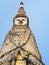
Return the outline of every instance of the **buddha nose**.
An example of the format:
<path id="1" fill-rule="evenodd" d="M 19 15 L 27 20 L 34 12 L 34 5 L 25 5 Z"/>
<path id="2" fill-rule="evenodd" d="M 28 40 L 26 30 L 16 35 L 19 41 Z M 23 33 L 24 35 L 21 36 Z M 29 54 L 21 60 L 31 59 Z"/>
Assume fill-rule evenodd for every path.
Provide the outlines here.
<path id="1" fill-rule="evenodd" d="M 22 24 L 22 20 L 20 20 L 21 25 Z"/>

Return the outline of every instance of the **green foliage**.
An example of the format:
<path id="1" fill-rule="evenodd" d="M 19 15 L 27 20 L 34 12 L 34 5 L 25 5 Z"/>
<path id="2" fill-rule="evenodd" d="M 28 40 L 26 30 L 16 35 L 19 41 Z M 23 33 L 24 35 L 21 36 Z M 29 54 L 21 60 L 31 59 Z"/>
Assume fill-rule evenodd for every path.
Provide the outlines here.
<path id="1" fill-rule="evenodd" d="M 27 50 L 25 51 L 27 56 L 28 56 L 32 53 L 31 52 Z"/>

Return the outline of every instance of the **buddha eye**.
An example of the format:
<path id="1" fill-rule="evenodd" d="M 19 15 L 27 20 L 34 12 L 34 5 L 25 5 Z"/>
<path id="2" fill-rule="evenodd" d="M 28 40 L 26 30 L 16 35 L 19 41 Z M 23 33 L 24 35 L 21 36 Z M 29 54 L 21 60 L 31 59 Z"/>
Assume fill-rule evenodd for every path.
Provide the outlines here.
<path id="1" fill-rule="evenodd" d="M 22 19 L 22 21 L 25 21 L 25 19 Z"/>
<path id="2" fill-rule="evenodd" d="M 17 19 L 17 21 L 20 21 L 20 19 Z"/>

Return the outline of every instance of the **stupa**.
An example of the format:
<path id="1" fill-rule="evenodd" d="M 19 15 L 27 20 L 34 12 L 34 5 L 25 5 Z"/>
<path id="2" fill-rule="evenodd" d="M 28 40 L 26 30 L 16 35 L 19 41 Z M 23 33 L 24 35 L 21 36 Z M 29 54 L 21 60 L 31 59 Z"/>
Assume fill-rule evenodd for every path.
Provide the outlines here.
<path id="1" fill-rule="evenodd" d="M 29 26 L 29 20 L 28 16 L 27 16 L 25 11 L 24 8 L 23 4 L 21 1 L 20 6 L 16 15 L 13 19 L 13 26 L 10 30 L 6 36 L 6 37 L 3 43 L 0 53 L 0 65 L 44 65 L 42 61 L 42 59 L 39 51 L 37 45 L 34 35 L 31 30 Z"/>

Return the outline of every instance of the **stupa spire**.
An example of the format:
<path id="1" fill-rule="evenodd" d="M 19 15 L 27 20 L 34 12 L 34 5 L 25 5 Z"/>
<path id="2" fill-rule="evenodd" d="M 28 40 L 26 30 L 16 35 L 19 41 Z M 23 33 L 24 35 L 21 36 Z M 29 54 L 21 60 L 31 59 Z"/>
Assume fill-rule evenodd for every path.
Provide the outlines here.
<path id="1" fill-rule="evenodd" d="M 27 17 L 28 18 L 24 9 L 23 2 L 21 0 L 20 5 L 20 6 L 16 15 L 15 18 L 20 16 Z"/>

